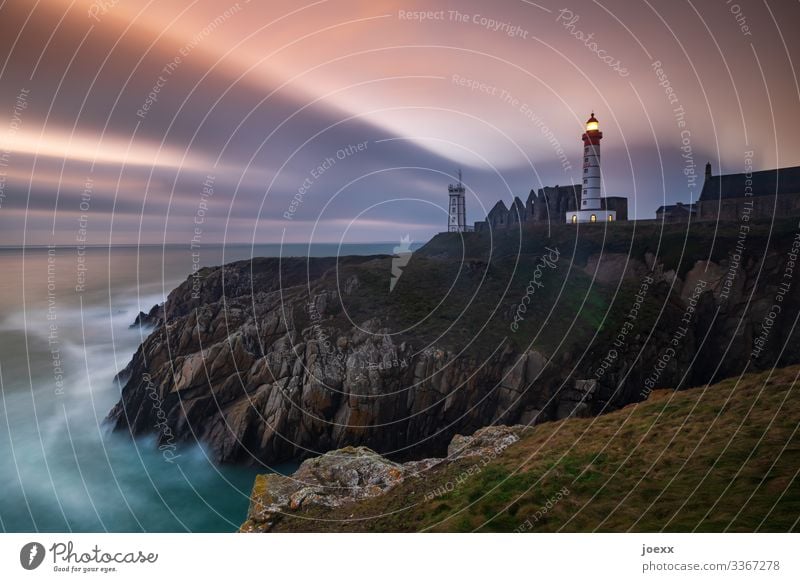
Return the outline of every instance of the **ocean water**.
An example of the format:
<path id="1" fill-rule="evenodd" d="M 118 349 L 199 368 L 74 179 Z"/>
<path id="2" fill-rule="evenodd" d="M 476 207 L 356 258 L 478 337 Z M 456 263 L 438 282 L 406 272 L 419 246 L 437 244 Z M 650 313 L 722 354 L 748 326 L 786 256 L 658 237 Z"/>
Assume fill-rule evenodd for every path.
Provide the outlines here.
<path id="1" fill-rule="evenodd" d="M 254 475 L 268 471 L 291 472 L 296 466 L 248 467 L 215 466 L 200 445 L 182 448 L 174 462 L 167 462 L 150 438 L 132 440 L 127 436 L 109 431 L 102 421 L 118 399 L 120 387 L 112 379 L 125 366 L 144 337 L 141 330 L 128 328 L 139 311 L 148 311 L 191 273 L 193 256 L 187 247 L 131 247 L 89 248 L 80 256 L 77 248 L 0 248 L 0 530 L 14 532 L 46 531 L 50 532 L 235 531 L 245 517 Z M 391 254 L 395 243 L 360 245 L 279 245 L 203 247 L 200 266 L 211 266 L 255 256 L 313 256 Z"/>

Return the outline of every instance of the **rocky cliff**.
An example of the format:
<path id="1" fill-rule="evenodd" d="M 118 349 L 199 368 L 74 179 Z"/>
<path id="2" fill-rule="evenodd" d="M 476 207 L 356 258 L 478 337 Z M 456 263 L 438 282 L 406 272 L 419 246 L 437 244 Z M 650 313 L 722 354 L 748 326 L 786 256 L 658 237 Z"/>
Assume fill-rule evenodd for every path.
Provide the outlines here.
<path id="1" fill-rule="evenodd" d="M 795 486 L 800 457 L 800 408 L 795 404 L 800 365 L 732 378 L 706 388 L 652 391 L 647 400 L 598 417 L 566 419 L 533 427 L 488 427 L 471 436 L 455 437 L 444 458 L 397 464 L 366 449 L 347 448 L 306 461 L 292 477 L 264 475 L 257 477 L 242 532 L 593 532 L 602 531 L 625 532 L 778 532 L 797 531 L 800 526 L 800 488 Z"/>
<path id="2" fill-rule="evenodd" d="M 740 225 L 698 225 L 689 234 L 679 226 L 620 224 L 577 232 L 570 226 L 535 227 L 519 232 L 438 235 L 401 268 L 388 256 L 311 259 L 257 259 L 199 271 L 170 294 L 164 306 L 139 321 L 156 325 L 120 376 L 123 387 L 120 401 L 108 415 L 114 429 L 204 443 L 220 462 L 268 463 L 311 457 L 346 446 L 365 446 L 398 461 L 443 453 L 451 438 L 494 423 L 530 425 L 561 418 L 599 414 L 644 399 L 653 388 L 692 386 L 751 370 L 797 362 L 800 342 L 795 322 L 800 309 L 794 279 L 786 277 L 798 224 L 787 222 L 777 225 L 752 225 L 742 249 Z M 759 340 L 764 348 L 753 356 Z"/>
<path id="3" fill-rule="evenodd" d="M 270 532 L 286 514 L 311 508 L 334 509 L 384 495 L 402 483 L 414 481 L 423 486 L 427 471 L 439 465 L 448 465 L 461 460 L 470 458 L 477 463 L 474 472 L 498 456 L 530 429 L 525 426 L 498 426 L 483 428 L 471 436 L 455 436 L 448 449 L 446 458 L 431 458 L 398 464 L 365 447 L 348 447 L 304 461 L 293 475 L 264 474 L 256 478 L 247 519 L 241 528 L 242 533 Z"/>

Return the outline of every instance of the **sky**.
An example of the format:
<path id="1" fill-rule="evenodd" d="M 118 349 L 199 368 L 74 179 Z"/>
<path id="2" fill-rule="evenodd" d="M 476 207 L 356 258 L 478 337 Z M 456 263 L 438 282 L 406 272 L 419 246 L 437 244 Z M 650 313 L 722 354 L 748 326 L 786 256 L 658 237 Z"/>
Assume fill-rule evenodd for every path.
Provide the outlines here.
<path id="1" fill-rule="evenodd" d="M 799 1 L 716 0 L 496 1 L 248 0 L 13 0 L 0 5 L 0 245 L 151 244 L 399 241 L 405 235 L 422 242 L 446 227 L 447 187 L 463 169 L 469 223 L 482 219 L 497 200 L 526 199 L 531 189 L 581 182 L 582 129 L 593 111 L 603 132 L 602 167 L 604 195 L 628 197 L 631 216 L 650 219 L 661 204 L 695 200 L 701 191 L 705 162 L 711 162 L 714 173 L 741 173 L 750 159 L 756 170 L 800 165 L 800 90 L 797 84 Z"/>

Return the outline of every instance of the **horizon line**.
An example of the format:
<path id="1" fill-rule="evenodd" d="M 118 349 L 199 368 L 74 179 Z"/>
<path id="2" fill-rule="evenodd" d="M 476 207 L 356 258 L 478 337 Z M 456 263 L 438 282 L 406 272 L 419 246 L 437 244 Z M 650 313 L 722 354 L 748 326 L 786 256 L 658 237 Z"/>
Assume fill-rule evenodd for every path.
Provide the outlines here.
<path id="1" fill-rule="evenodd" d="M 0 250 L 40 249 L 57 248 L 64 248 L 75 249 L 79 248 L 92 249 L 121 248 L 139 248 L 143 247 L 154 248 L 182 248 L 191 249 L 192 245 L 188 243 L 145 243 L 139 244 L 133 243 L 78 245 L 70 244 L 39 244 L 17 245 L 0 245 Z M 397 245 L 398 241 L 370 241 L 342 243 L 338 242 L 322 241 L 310 243 L 304 242 L 260 242 L 256 243 L 244 242 L 222 243 L 210 243 L 204 244 L 199 248 L 220 247 L 229 247 L 233 246 L 242 247 L 264 246 L 268 245 L 277 246 L 302 245 L 306 246 L 313 245 L 326 245 L 349 246 L 359 245 L 392 244 Z M 411 244 L 420 244 L 431 239 L 412 242 Z"/>

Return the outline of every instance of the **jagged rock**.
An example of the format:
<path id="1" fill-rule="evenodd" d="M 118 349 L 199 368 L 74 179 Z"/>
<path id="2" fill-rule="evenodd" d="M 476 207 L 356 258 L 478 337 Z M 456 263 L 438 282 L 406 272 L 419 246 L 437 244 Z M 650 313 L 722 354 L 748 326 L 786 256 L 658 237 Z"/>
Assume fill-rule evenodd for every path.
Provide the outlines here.
<path id="1" fill-rule="evenodd" d="M 164 314 L 163 304 L 158 304 L 153 306 L 149 312 L 147 313 L 140 311 L 135 320 L 129 327 L 132 329 L 139 327 L 146 328 L 153 328 L 159 325 L 163 322 Z"/>
<path id="2" fill-rule="evenodd" d="M 719 265 L 710 261 L 697 261 L 691 270 L 687 272 L 681 291 L 681 296 L 686 302 L 691 297 L 696 287 L 700 281 L 705 281 L 709 283 L 709 288 L 713 290 L 716 298 L 719 298 L 719 283 L 724 275 L 724 269 Z"/>
<path id="3" fill-rule="evenodd" d="M 246 522 L 241 527 L 241 532 L 269 532 L 283 515 L 310 506 L 331 508 L 382 495 L 407 479 L 424 479 L 424 471 L 435 465 L 477 455 L 495 457 L 520 438 L 526 427 L 491 426 L 480 430 L 471 436 L 455 436 L 448 449 L 448 459 L 433 458 L 399 464 L 391 461 L 366 447 L 347 447 L 304 461 L 292 476 L 273 474 L 256 476 Z"/>
<path id="4" fill-rule="evenodd" d="M 357 275 L 350 276 L 345 282 L 344 291 L 344 295 L 350 295 L 356 290 L 360 287 L 360 281 Z"/>
<path id="5" fill-rule="evenodd" d="M 534 426 L 538 424 L 539 418 L 542 412 L 540 409 L 532 408 L 525 408 L 521 414 L 519 420 L 519 424 L 527 426 Z"/>
<path id="6" fill-rule="evenodd" d="M 346 447 L 303 462 L 296 472 L 290 477 L 275 474 L 257 475 L 252 495 L 247 524 L 242 531 L 268 531 L 284 512 L 297 510 L 306 505 L 315 505 L 327 507 L 337 507 L 344 504 L 383 494 L 407 477 L 408 469 L 402 465 L 390 461 L 366 447 Z M 413 465 L 414 472 L 418 472 L 418 465 Z"/>
<path id="7" fill-rule="evenodd" d="M 589 257 L 587 263 L 583 270 L 588 276 L 595 278 L 598 282 L 605 283 L 616 283 L 624 278 L 640 278 L 647 273 L 647 267 L 640 261 L 633 258 L 628 254 L 614 253 L 605 253 L 601 254 L 594 254 Z"/>
<path id="8" fill-rule="evenodd" d="M 447 449 L 448 461 L 466 457 L 494 455 L 503 450 L 518 440 L 529 427 L 518 425 L 516 426 L 490 426 L 480 429 L 470 436 L 455 435 Z"/>
<path id="9" fill-rule="evenodd" d="M 576 380 L 572 389 L 564 390 L 558 407 L 557 418 L 559 419 L 589 416 L 592 410 L 591 403 L 597 388 L 597 379 L 589 380 Z"/>

